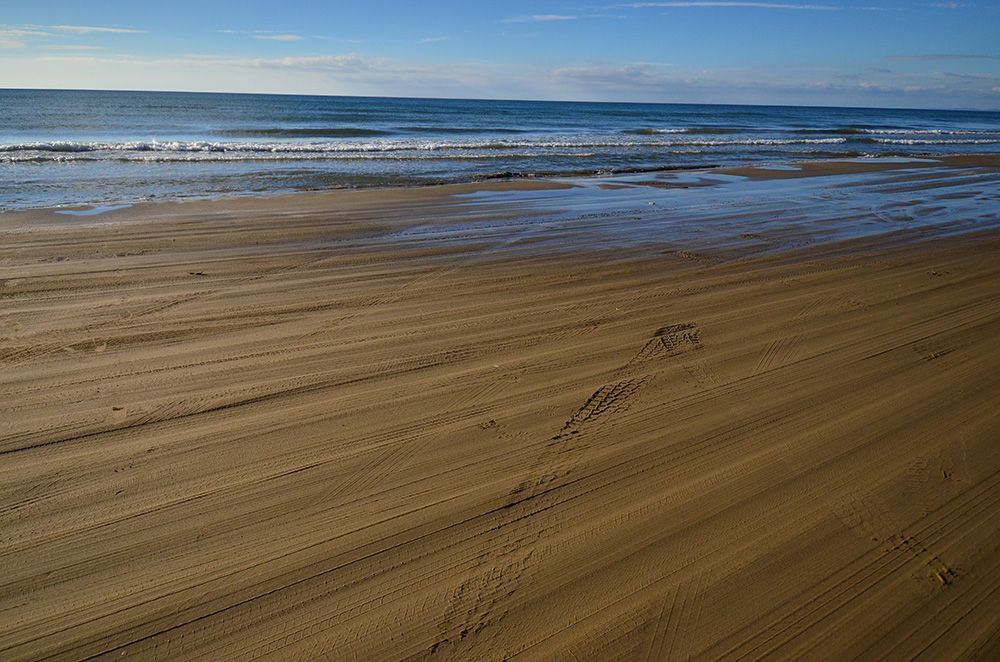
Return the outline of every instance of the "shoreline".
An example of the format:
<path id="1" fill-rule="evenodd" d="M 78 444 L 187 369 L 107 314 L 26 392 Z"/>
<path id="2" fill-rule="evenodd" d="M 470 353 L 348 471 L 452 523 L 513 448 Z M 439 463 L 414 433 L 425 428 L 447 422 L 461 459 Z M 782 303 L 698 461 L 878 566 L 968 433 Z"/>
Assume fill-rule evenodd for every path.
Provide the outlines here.
<path id="1" fill-rule="evenodd" d="M 588 651 L 599 657 L 733 658 L 768 653 L 789 659 L 996 655 L 1000 596 L 991 580 L 1000 568 L 1000 455 L 996 443 L 1000 381 L 1000 170 L 962 162 L 866 171 L 840 167 L 630 176 L 586 181 L 342 192 L 138 206 L 89 217 L 60 217 L 50 211 L 0 214 L 0 466 L 9 480 L 0 489 L 0 656 L 6 659 L 314 657 L 318 650 L 361 659 L 514 657 L 553 659 Z"/>
<path id="2" fill-rule="evenodd" d="M 623 179 L 633 177 L 655 177 L 674 174 L 727 174 L 762 179 L 802 176 L 821 176 L 839 174 L 852 174 L 893 169 L 950 166 L 1000 168 L 1000 153 L 939 156 L 925 155 L 898 155 L 870 157 L 789 160 L 743 165 L 686 165 L 631 169 L 613 172 L 577 172 L 534 174 L 501 173 L 460 181 L 405 185 L 369 186 L 260 192 L 251 191 L 210 196 L 133 200 L 108 200 L 97 203 L 71 203 L 55 206 L 0 208 L 0 224 L 7 216 L 38 213 L 61 213 L 84 216 L 101 216 L 103 212 L 91 213 L 91 209 L 133 207 L 156 208 L 162 205 L 173 205 L 233 202 L 247 200 L 263 201 L 301 196 L 332 196 L 362 192 L 451 191 L 462 193 L 478 190 L 531 190 L 537 187 L 554 186 L 572 186 L 574 182 Z"/>
<path id="3" fill-rule="evenodd" d="M 275 218 L 288 218 L 290 224 L 305 223 L 287 237 L 264 231 L 264 244 L 280 247 L 293 236 L 306 244 L 325 241 L 326 232 L 342 239 L 360 230 L 370 241 L 393 242 L 413 233 L 421 241 L 474 243 L 478 232 L 487 237 L 534 234 L 530 218 L 551 218 L 546 230 L 553 237 L 561 233 L 574 241 L 535 247 L 554 252 L 633 250 L 647 243 L 647 250 L 669 249 L 725 255 L 750 255 L 896 232 L 918 239 L 958 232 L 968 233 L 1000 226 L 995 216 L 964 220 L 963 207 L 973 205 L 977 187 L 993 185 L 1000 167 L 1000 156 L 928 160 L 864 160 L 808 162 L 779 166 L 687 170 L 584 178 L 527 179 L 399 188 L 316 191 L 197 200 L 161 201 L 118 206 L 102 212 L 51 208 L 0 212 L 0 233 L 7 235 L 96 231 L 116 237 L 125 228 L 170 222 L 205 222 L 208 227 L 233 227 L 245 234 L 252 228 L 271 228 Z M 752 203 L 743 212 L 702 214 L 699 209 L 745 198 Z M 375 213 L 382 217 L 357 226 L 356 218 Z M 243 250 L 256 250 L 258 243 L 243 243 Z M 845 186 L 852 194 L 841 205 Z M 526 238 L 506 239 L 502 242 L 527 242 Z"/>

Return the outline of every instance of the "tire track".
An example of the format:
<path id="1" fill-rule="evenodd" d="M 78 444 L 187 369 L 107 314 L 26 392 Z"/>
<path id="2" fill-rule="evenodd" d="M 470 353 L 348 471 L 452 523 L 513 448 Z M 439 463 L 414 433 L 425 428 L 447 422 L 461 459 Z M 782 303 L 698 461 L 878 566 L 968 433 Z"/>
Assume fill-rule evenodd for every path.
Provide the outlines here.
<path id="1" fill-rule="evenodd" d="M 494 548 L 500 552 L 484 557 L 478 569 L 451 594 L 439 623 L 437 640 L 428 650 L 429 655 L 469 658 L 490 651 L 491 631 L 507 614 L 511 600 L 536 567 L 535 559 L 540 542 L 563 526 L 544 503 L 545 496 L 583 461 L 583 455 L 595 440 L 587 439 L 627 409 L 643 387 L 649 383 L 657 371 L 655 361 L 660 356 L 675 356 L 700 345 L 700 332 L 694 324 L 678 324 L 660 328 L 617 373 L 634 373 L 640 376 L 618 380 L 600 387 L 571 416 L 543 447 L 534 471 L 509 493 L 505 505 L 494 514 L 493 530 L 499 532 Z"/>
<path id="2" fill-rule="evenodd" d="M 641 659 L 647 662 L 662 660 L 690 660 L 695 654 L 691 641 L 693 634 L 698 631 L 703 616 L 706 590 L 713 584 L 713 572 L 710 566 L 699 571 L 695 571 L 694 575 L 671 589 L 666 597 L 652 607 L 651 612 L 656 614 L 644 644 Z"/>
<path id="3" fill-rule="evenodd" d="M 776 367 L 780 367 L 789 364 L 795 359 L 797 347 L 802 339 L 802 333 L 793 333 L 779 336 L 768 343 L 758 360 L 752 373 L 755 377 Z M 786 327 L 792 327 L 811 316 L 820 308 L 829 305 L 830 301 L 829 297 L 816 297 L 809 302 L 787 323 Z"/>
<path id="4" fill-rule="evenodd" d="M 914 566 L 918 568 L 929 562 L 930 573 L 942 572 L 945 579 L 954 580 L 948 573 L 948 565 L 937 566 L 936 556 L 924 551 L 928 545 L 918 545 L 911 541 L 921 539 L 932 546 L 947 538 L 951 532 L 965 529 L 976 520 L 987 520 L 997 514 L 1000 501 L 993 492 L 1000 483 L 1000 472 L 995 472 L 991 477 L 972 490 L 957 497 L 945 508 L 911 527 L 912 533 L 905 538 L 888 540 L 885 547 L 872 549 L 820 584 L 821 590 L 765 627 L 756 622 L 752 631 L 745 629 L 732 634 L 729 639 L 736 640 L 745 635 L 744 639 L 727 650 L 715 650 L 711 657 L 737 660 L 775 655 L 779 648 L 791 641 L 805 630 L 805 623 L 824 623 L 838 610 L 852 603 L 862 590 L 870 591 L 881 584 L 884 579 Z M 938 579 L 940 589 L 949 585 Z M 759 621 L 767 621 L 767 614 L 762 614 Z"/>

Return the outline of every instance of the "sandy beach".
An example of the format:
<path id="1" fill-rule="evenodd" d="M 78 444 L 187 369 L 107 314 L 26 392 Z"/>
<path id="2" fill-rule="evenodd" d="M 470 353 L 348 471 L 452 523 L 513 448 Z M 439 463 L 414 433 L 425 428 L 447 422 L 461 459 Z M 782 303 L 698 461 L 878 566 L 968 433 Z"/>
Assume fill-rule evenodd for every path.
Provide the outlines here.
<path id="1" fill-rule="evenodd" d="M 1000 651 L 1000 172 L 994 158 L 675 173 L 149 204 L 82 217 L 41 210 L 0 214 L 0 656 L 3 660 L 185 659 L 997 659 Z"/>

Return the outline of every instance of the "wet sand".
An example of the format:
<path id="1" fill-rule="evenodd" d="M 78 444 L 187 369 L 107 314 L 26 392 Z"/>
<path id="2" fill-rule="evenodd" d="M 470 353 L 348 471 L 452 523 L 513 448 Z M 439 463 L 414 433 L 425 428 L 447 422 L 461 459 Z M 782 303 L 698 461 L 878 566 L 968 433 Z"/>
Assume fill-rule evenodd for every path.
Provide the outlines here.
<path id="1" fill-rule="evenodd" d="M 980 162 L 899 166 L 872 172 L 847 167 L 803 177 L 723 172 L 329 194 L 142 206 L 75 218 L 44 211 L 0 214 L 0 652 L 1 659 L 649 659 L 943 659 L 1000 657 L 1000 247 L 1000 170 Z"/>

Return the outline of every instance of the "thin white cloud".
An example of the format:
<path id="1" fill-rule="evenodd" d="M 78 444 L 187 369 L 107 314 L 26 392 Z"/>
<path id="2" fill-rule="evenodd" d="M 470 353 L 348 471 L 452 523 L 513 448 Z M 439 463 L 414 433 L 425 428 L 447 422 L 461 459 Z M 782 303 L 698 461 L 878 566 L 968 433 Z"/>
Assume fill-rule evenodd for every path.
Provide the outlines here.
<path id="1" fill-rule="evenodd" d="M 17 27 L 12 28 L 8 27 L 0 26 L 0 37 L 9 38 L 31 37 L 34 36 L 46 37 L 51 36 L 52 33 L 33 28 Z"/>
<path id="2" fill-rule="evenodd" d="M 688 99 L 703 102 L 762 102 L 781 98 L 800 103 L 818 98 L 837 98 L 842 103 L 857 103 L 864 99 L 884 99 L 891 104 L 899 104 L 899 99 L 921 94 L 944 107 L 957 105 L 956 98 L 975 99 L 981 104 L 1000 79 L 997 75 L 960 75 L 944 73 L 918 74 L 898 74 L 887 70 L 869 72 L 865 75 L 830 72 L 821 73 L 809 70 L 796 71 L 790 70 L 780 74 L 734 70 L 707 72 L 678 71 L 663 65 L 640 63 L 618 66 L 579 66 L 558 68 L 551 72 L 553 78 L 570 84 L 582 92 L 605 90 L 604 97 L 625 96 L 636 98 L 643 90 L 654 91 L 654 97 L 671 100 Z"/>
<path id="3" fill-rule="evenodd" d="M 503 22 L 508 23 L 550 22 L 553 21 L 563 21 L 576 20 L 578 16 L 567 15 L 546 14 L 542 15 L 513 16 L 503 19 Z"/>
<path id="4" fill-rule="evenodd" d="M 639 2 L 622 5 L 631 8 L 743 8 L 766 9 L 795 10 L 830 11 L 835 11 L 841 8 L 831 5 L 758 2 L 726 1 L 682 1 L 680 2 Z"/>
<path id="5" fill-rule="evenodd" d="M 64 25 L 53 25 L 48 27 L 53 30 L 80 34 L 101 33 L 138 34 L 146 33 L 148 31 L 139 29 L 129 28 L 98 26 Z"/>
<path id="6" fill-rule="evenodd" d="M 437 36 L 435 37 L 426 37 L 421 39 L 416 43 L 423 44 L 436 43 L 450 40 L 450 37 L 444 36 Z"/>
<path id="7" fill-rule="evenodd" d="M 303 40 L 304 37 L 294 34 L 256 34 L 253 38 L 260 40 L 265 40 L 285 42 L 293 42 Z"/>
<path id="8" fill-rule="evenodd" d="M 257 68 L 286 69 L 329 73 L 350 74 L 369 72 L 376 68 L 375 61 L 370 61 L 354 53 L 343 55 L 301 56 L 278 58 L 230 58 L 214 56 L 194 56 L 183 59 L 189 62 L 199 61 L 216 65 Z"/>
<path id="9" fill-rule="evenodd" d="M 76 62 L 89 62 L 109 64 L 121 64 L 133 66 L 174 66 L 189 67 L 193 65 L 199 65 L 256 69 L 291 70 L 318 72 L 333 74 L 356 74 L 373 71 L 384 66 L 380 60 L 367 60 L 355 54 L 274 58 L 249 58 L 194 54 L 176 57 L 158 58 L 139 58 L 122 54 L 109 56 L 73 55 L 56 55 L 39 57 L 40 61 L 71 63 Z"/>
<path id="10" fill-rule="evenodd" d="M 972 76 L 938 72 L 895 72 L 888 70 L 843 71 L 820 69 L 749 70 L 745 69 L 687 70 L 654 61 L 623 64 L 553 66 L 405 61 L 354 54 L 257 58 L 198 53 L 161 59 L 85 53 L 54 53 L 39 58 L 0 58 L 0 87 L 65 87 L 67 79 L 89 88 L 120 89 L 147 89 L 151 79 L 162 89 L 182 89 L 202 91 L 271 92 L 473 98 L 518 98 L 711 103 L 761 103 L 866 105 L 999 108 L 1000 74 Z"/>
<path id="11" fill-rule="evenodd" d="M 79 51 L 102 50 L 102 46 L 78 44 L 60 44 L 58 45 L 46 45 L 42 47 L 47 50 L 68 51 Z"/>
<path id="12" fill-rule="evenodd" d="M 669 71 L 666 67 L 641 63 L 635 63 L 618 66 L 573 66 L 554 69 L 551 73 L 557 79 L 593 86 L 620 88 L 630 88 L 638 86 L 661 86 L 679 82 L 684 79 L 678 77 L 676 73 Z"/>
<path id="13" fill-rule="evenodd" d="M 933 3 L 929 6 L 936 8 L 943 9 L 951 9 L 949 10 L 959 9 L 965 7 L 965 2 L 939 2 L 937 3 Z"/>
<path id="14" fill-rule="evenodd" d="M 289 33 L 283 33 L 272 30 L 248 30 L 220 29 L 215 31 L 222 34 L 241 35 L 246 35 L 251 36 L 255 39 L 260 40 L 284 42 L 294 42 L 306 39 L 306 37 L 297 34 Z M 313 37 L 317 39 L 326 39 L 323 37 Z"/>
<path id="15" fill-rule="evenodd" d="M 30 28 L 13 28 L 0 26 L 0 49 L 15 49 L 24 47 L 28 44 L 24 41 L 24 37 L 49 37 L 50 33 Z"/>

